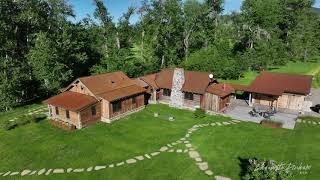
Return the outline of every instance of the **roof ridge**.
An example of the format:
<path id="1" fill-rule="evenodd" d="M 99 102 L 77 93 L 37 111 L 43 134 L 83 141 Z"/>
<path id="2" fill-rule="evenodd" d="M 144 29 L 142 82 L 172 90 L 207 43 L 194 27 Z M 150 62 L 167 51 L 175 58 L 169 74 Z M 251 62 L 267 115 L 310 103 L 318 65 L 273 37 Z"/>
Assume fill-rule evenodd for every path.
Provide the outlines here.
<path id="1" fill-rule="evenodd" d="M 97 94 L 97 96 L 107 93 L 112 93 L 110 92 L 116 91 L 120 89 L 125 88 L 132 86 L 136 86 L 141 87 L 135 84 L 130 84 L 132 85 L 127 85 L 119 88 L 108 91 L 107 91 Z"/>
<path id="2" fill-rule="evenodd" d="M 91 75 L 87 76 L 78 77 L 77 79 L 80 79 L 85 78 L 98 76 L 108 74 L 116 73 L 120 72 L 126 75 L 123 71 L 114 71 L 112 72 L 108 72 L 96 74 Z"/>

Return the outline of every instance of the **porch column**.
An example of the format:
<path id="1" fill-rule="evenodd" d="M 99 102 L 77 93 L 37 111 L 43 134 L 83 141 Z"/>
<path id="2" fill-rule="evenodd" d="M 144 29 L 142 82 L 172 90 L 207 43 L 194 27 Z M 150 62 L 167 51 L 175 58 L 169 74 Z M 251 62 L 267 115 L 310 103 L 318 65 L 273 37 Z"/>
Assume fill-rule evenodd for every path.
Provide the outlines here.
<path id="1" fill-rule="evenodd" d="M 79 111 L 78 114 L 78 122 L 79 120 L 78 125 L 78 129 L 81 129 L 82 127 L 81 116 Z"/>
<path id="2" fill-rule="evenodd" d="M 253 104 L 252 103 L 252 93 L 249 93 L 249 105 L 251 108 Z"/>
<path id="3" fill-rule="evenodd" d="M 153 99 L 156 104 L 157 101 L 157 90 L 155 88 L 153 91 Z"/>

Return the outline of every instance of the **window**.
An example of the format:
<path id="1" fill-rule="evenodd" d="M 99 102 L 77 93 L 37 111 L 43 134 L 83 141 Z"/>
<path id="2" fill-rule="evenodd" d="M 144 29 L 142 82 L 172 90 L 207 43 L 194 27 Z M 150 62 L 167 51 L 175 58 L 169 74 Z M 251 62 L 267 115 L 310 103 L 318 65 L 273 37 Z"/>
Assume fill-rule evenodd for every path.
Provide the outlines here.
<path id="1" fill-rule="evenodd" d="M 91 112 L 92 116 L 95 116 L 96 114 L 96 107 L 94 106 L 91 107 Z"/>
<path id="2" fill-rule="evenodd" d="M 193 97 L 193 93 L 187 92 L 184 93 L 184 98 L 188 100 L 193 100 L 194 98 Z"/>
<path id="3" fill-rule="evenodd" d="M 121 101 L 117 101 L 112 103 L 113 112 L 117 112 L 121 111 Z"/>
<path id="4" fill-rule="evenodd" d="M 58 115 L 59 115 L 59 111 L 58 107 L 55 107 L 55 114 Z"/>
<path id="5" fill-rule="evenodd" d="M 70 119 L 70 117 L 69 110 L 66 110 L 66 118 L 69 119 Z"/>
<path id="6" fill-rule="evenodd" d="M 136 102 L 136 97 L 133 97 L 132 100 L 132 104 L 135 104 Z"/>
<path id="7" fill-rule="evenodd" d="M 163 95 L 166 96 L 171 96 L 171 90 L 169 89 L 163 89 Z"/>

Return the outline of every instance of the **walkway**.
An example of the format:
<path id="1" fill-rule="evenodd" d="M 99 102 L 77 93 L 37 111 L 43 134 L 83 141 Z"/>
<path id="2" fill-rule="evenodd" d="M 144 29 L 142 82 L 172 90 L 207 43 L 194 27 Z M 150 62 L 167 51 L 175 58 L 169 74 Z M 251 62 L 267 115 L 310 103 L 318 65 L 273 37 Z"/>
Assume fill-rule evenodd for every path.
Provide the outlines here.
<path id="1" fill-rule="evenodd" d="M 176 141 L 167 144 L 161 147 L 160 149 L 150 153 L 145 153 L 119 162 L 115 162 L 110 164 L 106 164 L 87 167 L 77 168 L 70 168 L 72 167 L 64 168 L 41 168 L 38 170 L 25 169 L 21 171 L 17 170 L 13 170 L 5 172 L 0 172 L 0 176 L 2 175 L 3 177 L 8 176 L 37 176 L 44 175 L 46 176 L 54 174 L 77 173 L 82 173 L 102 170 L 108 168 L 114 168 L 122 166 L 132 165 L 137 163 L 141 161 L 150 159 L 163 153 L 174 153 L 185 154 L 195 161 L 194 162 L 202 172 L 209 176 L 213 176 L 214 174 L 213 170 L 209 168 L 209 164 L 202 158 L 199 152 L 195 150 L 195 149 L 190 141 L 190 138 L 194 132 L 206 127 L 218 127 L 231 125 L 236 124 L 242 122 L 237 120 L 230 120 L 232 121 L 217 122 L 202 124 L 195 125 L 187 131 L 184 137 L 181 138 Z M 219 176 L 215 176 L 214 175 L 215 179 L 219 179 L 230 180 L 230 178 Z M 185 148 L 178 148 L 177 145 L 181 144 L 185 146 Z"/>

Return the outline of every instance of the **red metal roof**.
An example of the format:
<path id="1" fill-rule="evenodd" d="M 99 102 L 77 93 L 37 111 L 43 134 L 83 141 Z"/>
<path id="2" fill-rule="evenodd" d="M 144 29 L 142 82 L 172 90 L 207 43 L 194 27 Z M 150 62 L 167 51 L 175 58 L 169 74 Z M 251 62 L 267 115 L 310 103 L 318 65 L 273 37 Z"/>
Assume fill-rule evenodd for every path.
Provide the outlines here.
<path id="1" fill-rule="evenodd" d="M 260 73 L 247 89 L 247 91 L 252 92 L 264 94 L 280 96 L 284 93 L 306 94 L 309 94 L 310 92 L 312 80 L 312 76 L 308 75 L 301 75 L 289 74 L 281 73 L 265 72 L 265 71 Z"/>
<path id="2" fill-rule="evenodd" d="M 184 70 L 184 77 L 185 81 L 182 88 L 182 91 L 195 93 L 200 94 L 204 94 L 206 89 L 210 82 L 209 73 L 205 72 L 189 71 Z M 142 79 L 150 85 L 157 88 L 162 88 L 171 89 L 172 87 L 172 82 L 174 71 L 174 69 L 164 69 L 158 73 L 153 74 L 141 77 L 141 79 Z"/>
<path id="3" fill-rule="evenodd" d="M 235 90 L 231 84 L 225 83 L 221 83 L 223 84 L 212 84 L 207 88 L 206 92 L 210 92 L 209 93 L 217 95 L 221 97 L 224 97 L 231 94 L 235 92 Z"/>
<path id="4" fill-rule="evenodd" d="M 88 106 L 98 102 L 94 97 L 90 96 L 75 92 L 67 91 L 65 92 L 63 92 L 44 101 L 47 104 L 60 107 L 71 111 L 78 111 Z"/>
<path id="5" fill-rule="evenodd" d="M 126 97 L 141 93 L 145 92 L 147 90 L 137 85 L 132 85 L 130 86 L 119 88 L 115 90 L 106 92 L 106 93 L 99 94 L 99 96 L 108 101 L 113 101 Z"/>

